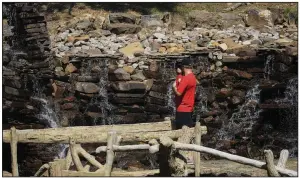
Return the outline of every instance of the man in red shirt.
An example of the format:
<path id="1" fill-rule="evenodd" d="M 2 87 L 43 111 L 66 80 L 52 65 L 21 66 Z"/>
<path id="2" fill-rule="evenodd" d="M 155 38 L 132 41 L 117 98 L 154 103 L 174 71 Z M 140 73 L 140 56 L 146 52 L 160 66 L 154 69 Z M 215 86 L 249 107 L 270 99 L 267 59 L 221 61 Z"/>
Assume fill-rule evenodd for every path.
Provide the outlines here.
<path id="1" fill-rule="evenodd" d="M 191 127 L 193 123 L 192 122 L 192 114 L 194 107 L 195 97 L 196 87 L 197 81 L 195 75 L 193 74 L 192 67 L 192 63 L 190 59 L 186 58 L 187 59 L 183 59 L 181 64 L 183 69 L 184 75 L 181 79 L 178 86 L 176 86 L 176 82 L 174 82 L 173 87 L 174 92 L 176 96 L 180 97 L 178 106 L 176 103 L 176 117 L 175 119 L 176 129 L 180 129 L 185 125 Z"/>

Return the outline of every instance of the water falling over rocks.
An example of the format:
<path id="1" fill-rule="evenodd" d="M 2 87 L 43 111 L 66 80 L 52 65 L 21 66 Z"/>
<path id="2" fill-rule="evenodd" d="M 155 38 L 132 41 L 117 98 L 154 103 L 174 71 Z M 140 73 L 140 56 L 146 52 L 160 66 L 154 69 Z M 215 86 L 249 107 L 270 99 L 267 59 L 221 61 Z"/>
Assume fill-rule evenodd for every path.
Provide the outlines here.
<path id="1" fill-rule="evenodd" d="M 171 86 L 176 76 L 175 63 L 185 58 L 192 58 L 194 72 L 200 83 L 197 87 L 195 109 L 193 115 L 194 121 L 199 114 L 201 125 L 208 126 L 208 134 L 201 137 L 204 145 L 247 157 L 260 158 L 263 149 L 271 148 L 277 158 L 281 149 L 290 149 L 292 156 L 297 156 L 297 100 L 297 51 L 294 43 L 280 40 L 268 45 L 266 41 L 275 40 L 279 37 L 270 33 L 263 34 L 258 30 L 242 25 L 233 26 L 223 30 L 200 28 L 194 28 L 168 33 L 170 29 L 162 27 L 141 30 L 139 35 L 131 34 L 119 35 L 119 33 L 132 33 L 139 30 L 139 24 L 124 25 L 114 21 L 109 28 L 111 32 L 100 28 L 91 32 L 89 28 L 94 28 L 87 18 L 98 19 L 99 17 L 82 17 L 70 26 L 61 25 L 57 34 L 53 36 L 52 49 L 47 33 L 46 22 L 43 15 L 39 14 L 29 18 L 31 11 L 21 14 L 24 6 L 35 4 L 20 3 L 16 7 L 13 3 L 9 22 L 15 29 L 13 34 L 8 35 L 4 50 L 3 83 L 4 87 L 3 102 L 3 124 L 5 129 L 15 126 L 19 129 L 32 129 L 39 128 L 110 124 L 126 124 L 161 121 L 167 116 L 175 116 L 174 97 Z M 31 175 L 43 164 L 52 160 L 60 152 L 62 158 L 68 148 L 61 145 L 54 147 L 47 147 L 47 151 L 40 151 L 46 146 L 21 145 L 27 158 L 20 158 L 20 167 L 29 169 L 21 175 Z M 138 163 L 118 162 L 119 167 L 130 167 L 129 164 L 142 165 Z M 297 32 L 289 31 L 286 36 L 296 37 Z M 209 160 L 212 156 L 200 154 Z M 152 167 L 157 166 L 150 157 Z M 256 39 L 247 39 L 253 35 Z M 56 56 L 50 55 L 50 49 Z M 197 17 L 197 21 L 201 21 L 201 17 Z M 190 28 L 192 22 L 188 22 Z M 32 31 L 40 31 L 38 34 Z"/>

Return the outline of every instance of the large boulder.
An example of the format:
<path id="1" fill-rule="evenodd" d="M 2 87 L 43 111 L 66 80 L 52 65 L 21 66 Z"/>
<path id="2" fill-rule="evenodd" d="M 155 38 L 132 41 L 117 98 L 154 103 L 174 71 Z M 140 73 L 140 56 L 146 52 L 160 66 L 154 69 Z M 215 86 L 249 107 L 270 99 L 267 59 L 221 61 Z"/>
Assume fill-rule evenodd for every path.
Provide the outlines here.
<path id="1" fill-rule="evenodd" d="M 129 81 L 127 82 L 116 82 L 112 84 L 112 88 L 116 91 L 120 91 L 122 92 L 127 91 L 128 93 L 128 91 L 145 90 L 146 88 L 146 86 L 144 82 L 133 81 Z"/>
<path id="2" fill-rule="evenodd" d="M 133 42 L 135 43 L 128 44 L 126 47 L 122 48 L 119 50 L 124 56 L 129 57 L 133 57 L 135 53 L 143 53 L 144 51 L 144 49 L 141 43 L 139 42 Z"/>
<path id="3" fill-rule="evenodd" d="M 141 26 L 149 28 L 150 26 L 150 28 L 153 27 L 162 27 L 164 25 L 162 19 L 161 21 L 161 16 L 157 14 L 153 15 L 145 15 L 141 16 Z"/>
<path id="4" fill-rule="evenodd" d="M 125 80 L 130 80 L 130 74 L 126 72 L 123 68 L 120 68 L 116 69 L 113 73 L 114 78 L 117 80 L 121 80 L 125 81 L 123 80 L 127 81 Z"/>
<path id="5" fill-rule="evenodd" d="M 77 92 L 78 91 L 84 93 L 92 94 L 93 93 L 98 93 L 100 89 L 97 85 L 93 83 L 83 82 L 77 82 L 75 86 Z"/>
<path id="6" fill-rule="evenodd" d="M 107 25 L 107 30 L 108 30 L 113 33 L 118 35 L 121 34 L 133 34 L 137 33 L 141 30 L 141 26 L 133 24 L 117 23 L 115 24 L 111 24 Z"/>
<path id="7" fill-rule="evenodd" d="M 137 72 L 136 74 L 132 75 L 131 76 L 132 81 L 133 80 L 139 81 L 143 81 L 147 78 L 143 75 L 143 72 L 141 71 Z"/>
<path id="8" fill-rule="evenodd" d="M 248 10 L 247 13 L 244 18 L 245 24 L 252 27 L 260 29 L 265 28 L 265 26 L 273 27 L 274 24 L 273 23 L 272 15 L 271 11 L 267 10 L 262 10 L 250 9 L 252 10 Z"/>
<path id="9" fill-rule="evenodd" d="M 235 14 L 229 13 L 217 13 L 209 12 L 205 10 L 200 10 L 202 11 L 197 10 L 193 10 L 188 14 L 186 23 L 188 27 L 192 27 L 192 28 L 196 27 L 209 28 L 214 28 L 221 29 L 230 27 L 233 25 L 237 25 L 243 23 L 243 18 Z"/>
<path id="10" fill-rule="evenodd" d="M 109 17 L 110 23 L 122 23 L 137 24 L 139 22 L 140 16 L 135 15 L 126 13 L 113 13 L 109 14 Z"/>

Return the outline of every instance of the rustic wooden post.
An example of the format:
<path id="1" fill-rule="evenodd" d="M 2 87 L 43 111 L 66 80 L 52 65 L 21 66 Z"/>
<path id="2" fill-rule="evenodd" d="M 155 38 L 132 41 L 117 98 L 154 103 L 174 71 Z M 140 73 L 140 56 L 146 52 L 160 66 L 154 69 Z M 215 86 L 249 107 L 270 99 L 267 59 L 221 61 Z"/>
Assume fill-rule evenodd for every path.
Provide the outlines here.
<path id="1" fill-rule="evenodd" d="M 58 177 L 63 176 L 62 171 L 65 169 L 66 165 L 66 160 L 64 159 L 55 159 L 54 162 L 50 162 L 49 165 L 49 169 L 50 177 Z"/>
<path id="2" fill-rule="evenodd" d="M 19 176 L 18 168 L 17 157 L 17 150 L 18 136 L 16 132 L 16 128 L 14 127 L 12 127 L 11 130 L 11 138 L 10 142 L 11 152 L 11 157 L 12 161 L 11 162 L 12 172 L 12 176 L 15 177 Z"/>
<path id="3" fill-rule="evenodd" d="M 84 171 L 84 168 L 77 153 L 77 148 L 75 142 L 73 138 L 70 138 L 70 147 L 69 149 L 71 150 L 71 154 L 74 164 L 75 164 L 78 171 Z"/>
<path id="4" fill-rule="evenodd" d="M 195 144 L 201 146 L 201 125 L 199 121 L 199 116 L 197 116 L 197 121 L 195 127 Z M 195 175 L 196 177 L 200 177 L 200 152 L 194 152 L 194 157 L 195 171 Z"/>
<path id="5" fill-rule="evenodd" d="M 279 167 L 285 168 L 286 163 L 289 156 L 289 151 L 287 150 L 282 150 L 280 154 L 280 157 L 278 162 L 277 165 Z"/>
<path id="6" fill-rule="evenodd" d="M 105 167 L 104 176 L 111 176 L 112 167 L 114 158 L 113 145 L 115 140 L 116 142 L 116 131 L 110 131 L 109 133 L 108 131 L 107 144 L 107 149 L 106 162 Z"/>
<path id="7" fill-rule="evenodd" d="M 280 176 L 278 172 L 275 167 L 274 163 L 274 159 L 273 154 L 271 150 L 264 150 L 265 157 L 266 163 L 267 168 L 268 176 L 274 177 L 278 177 Z"/>

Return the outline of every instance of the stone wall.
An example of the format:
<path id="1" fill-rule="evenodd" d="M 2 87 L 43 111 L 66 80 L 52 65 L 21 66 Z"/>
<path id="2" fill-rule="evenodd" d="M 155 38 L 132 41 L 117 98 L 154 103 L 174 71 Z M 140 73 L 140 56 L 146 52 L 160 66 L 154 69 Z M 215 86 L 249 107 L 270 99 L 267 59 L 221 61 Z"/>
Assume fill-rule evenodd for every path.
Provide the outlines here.
<path id="1" fill-rule="evenodd" d="M 58 34 L 51 36 L 51 47 L 43 15 L 34 10 L 34 4 L 25 3 L 11 5 L 10 25 L 14 26 L 13 35 L 7 30 L 6 38 L 8 43 L 4 46 L 3 67 L 3 118 L 4 130 L 14 126 L 21 129 L 50 127 L 49 121 L 40 118 L 45 102 L 57 118 L 57 126 L 89 125 L 152 122 L 162 120 L 166 116 L 174 116 L 174 106 L 170 84 L 175 78 L 175 63 L 185 58 L 191 58 L 194 62 L 194 72 L 200 82 L 197 88 L 194 118 L 199 114 L 201 124 L 208 126 L 208 134 L 202 137 L 204 145 L 248 157 L 259 158 L 264 148 L 270 148 L 277 157 L 281 148 L 293 148 L 296 136 L 288 133 L 297 133 L 292 125 L 296 125 L 295 110 L 297 102 L 288 102 L 290 95 L 295 95 L 295 82 L 289 79 L 297 78 L 297 28 L 284 24 L 274 24 L 268 12 L 249 12 L 245 24 L 236 24 L 219 29 L 220 25 L 200 26 L 203 19 L 197 19 L 198 24 L 187 21 L 186 28 L 175 31 L 170 31 L 168 16 L 137 16 L 119 13 L 111 14 L 108 18 L 85 15 L 72 19 L 59 27 Z M 49 161 L 58 153 L 57 148 L 53 147 L 55 151 L 47 153 L 41 151 L 44 146 L 26 145 L 23 149 L 28 151 L 20 161 L 21 168 L 26 167 L 28 176 L 39 166 Z M 258 14 L 261 21 L 257 27 L 252 21 Z M 209 155 L 202 154 L 205 158 L 210 159 Z M 212 18 L 211 14 L 201 12 Z M 38 151 L 44 156 L 33 153 Z M 200 12 L 193 12 L 190 16 L 194 15 Z M 229 18 L 227 13 L 224 17 Z M 50 120 L 55 118 L 51 115 Z"/>

